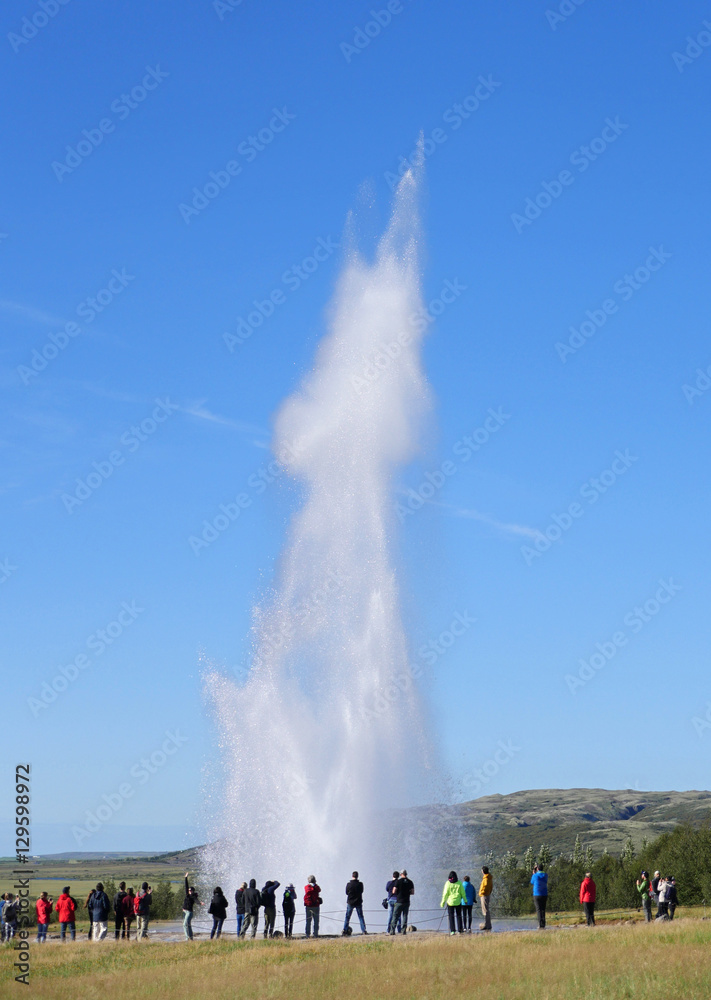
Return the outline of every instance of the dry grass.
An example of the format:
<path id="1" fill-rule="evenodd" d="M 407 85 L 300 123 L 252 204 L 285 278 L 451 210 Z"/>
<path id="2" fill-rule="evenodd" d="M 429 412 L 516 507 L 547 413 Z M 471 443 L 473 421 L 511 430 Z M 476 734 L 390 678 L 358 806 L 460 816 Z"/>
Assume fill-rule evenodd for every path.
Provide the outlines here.
<path id="1" fill-rule="evenodd" d="M 667 994 L 687 1000 L 707 1000 L 711 995 L 711 922 L 687 919 L 664 925 L 600 927 L 459 937 L 417 933 L 404 940 L 377 936 L 318 941 L 195 942 L 178 944 L 101 942 L 32 947 L 32 996 L 64 1000 L 103 1000 L 110 995 L 123 999 L 148 998 L 231 1000 L 236 997 L 264 1000 L 324 1000 L 349 995 L 395 1000 L 430 1000 L 473 996 L 480 1000 L 576 1000 L 651 1000 Z M 0 975 L 0 997 L 16 996 L 18 987 L 12 980 L 10 949 L 5 947 Z"/>

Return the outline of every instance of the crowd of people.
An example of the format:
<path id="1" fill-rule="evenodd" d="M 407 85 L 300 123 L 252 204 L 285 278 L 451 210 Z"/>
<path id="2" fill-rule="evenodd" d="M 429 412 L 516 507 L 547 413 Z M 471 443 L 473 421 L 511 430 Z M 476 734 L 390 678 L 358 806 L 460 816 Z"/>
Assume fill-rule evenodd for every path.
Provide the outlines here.
<path id="1" fill-rule="evenodd" d="M 130 940 L 132 924 L 136 922 L 134 940 L 147 938 L 152 902 L 152 887 L 144 881 L 137 893 L 122 880 L 112 902 L 99 881 L 83 903 L 89 918 L 88 938 L 98 942 L 107 938 L 110 915 L 113 911 L 115 940 Z M 282 931 L 276 930 L 279 881 L 269 879 L 260 891 L 254 878 L 241 884 L 235 893 L 237 936 L 256 938 L 263 910 L 263 938 L 292 937 L 298 894 L 292 882 L 286 885 L 281 892 Z M 476 891 L 469 875 L 460 880 L 453 869 L 444 885 L 440 906 L 447 909 L 449 934 L 472 933 L 472 920 Z M 646 921 L 652 921 L 654 904 L 656 920 L 673 920 L 678 901 L 675 878 L 656 871 L 651 879 L 645 870 L 636 882 Z M 44 890 L 36 901 L 37 942 L 45 942 L 52 912 L 56 913 L 60 929 L 60 941 L 75 940 L 78 905 L 66 885 L 55 903 L 52 896 Z M 389 935 L 408 934 L 410 904 L 416 888 L 404 869 L 395 872 L 386 883 L 382 905 L 388 914 L 386 931 Z M 355 911 L 362 934 L 368 935 L 363 907 L 364 885 L 355 870 L 345 887 L 346 905 L 342 936 L 352 934 L 351 919 Z M 306 938 L 318 938 L 323 899 L 315 875 L 310 875 L 303 891 Z M 10 891 L 0 896 L 0 941 L 11 941 L 17 930 L 20 911 L 19 901 Z M 545 929 L 548 895 L 548 875 L 537 863 L 533 868 L 530 881 L 539 929 Z M 228 916 L 229 902 L 220 886 L 215 886 L 207 912 L 212 918 L 210 939 L 219 939 Z M 483 865 L 478 895 L 483 921 L 478 925 L 481 931 L 492 931 L 490 900 L 493 888 L 493 879 L 488 867 Z M 204 906 L 186 871 L 183 905 L 183 928 L 186 941 L 193 939 L 192 921 L 196 906 Z M 579 898 L 589 927 L 595 925 L 596 884 L 588 871 L 580 885 Z"/>

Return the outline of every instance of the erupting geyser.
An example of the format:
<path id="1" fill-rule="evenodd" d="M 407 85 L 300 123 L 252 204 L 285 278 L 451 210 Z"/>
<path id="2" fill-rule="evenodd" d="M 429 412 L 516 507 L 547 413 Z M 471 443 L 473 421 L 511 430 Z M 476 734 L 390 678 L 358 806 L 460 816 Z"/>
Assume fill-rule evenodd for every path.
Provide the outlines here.
<path id="1" fill-rule="evenodd" d="M 421 307 L 416 179 L 407 173 L 397 190 L 392 217 L 371 265 L 352 250 L 338 281 L 327 333 L 319 347 L 314 368 L 278 412 L 273 451 L 304 488 L 304 503 L 291 522 L 272 598 L 255 612 L 254 654 L 248 679 L 243 685 L 214 671 L 205 680 L 217 723 L 226 784 L 220 793 L 224 809 L 219 842 L 205 852 L 204 867 L 235 886 L 245 879 L 293 881 L 300 892 L 308 875 L 316 874 L 323 890 L 324 911 L 342 908 L 344 883 L 356 867 L 366 883 L 366 909 L 372 909 L 393 866 L 409 865 L 417 882 L 419 838 L 399 808 L 422 799 L 431 776 L 426 726 L 410 667 L 390 543 L 396 528 L 394 497 L 397 471 L 415 456 L 430 398 L 420 359 L 422 332 L 412 319 Z"/>

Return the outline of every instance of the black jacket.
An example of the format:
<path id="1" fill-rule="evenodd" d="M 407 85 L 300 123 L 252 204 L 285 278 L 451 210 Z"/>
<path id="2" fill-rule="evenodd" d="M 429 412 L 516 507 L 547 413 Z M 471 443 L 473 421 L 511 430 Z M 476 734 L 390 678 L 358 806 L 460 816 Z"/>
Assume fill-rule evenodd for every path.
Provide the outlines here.
<path id="1" fill-rule="evenodd" d="M 274 909 L 276 908 L 276 890 L 280 885 L 279 881 L 275 881 L 270 885 L 265 885 L 262 890 L 262 898 L 266 897 L 262 904 L 265 908 Z"/>
<path id="2" fill-rule="evenodd" d="M 220 893 L 214 893 L 208 911 L 212 915 L 214 919 L 223 920 L 227 917 L 228 902 L 224 894 Z"/>
<path id="3" fill-rule="evenodd" d="M 347 904 L 354 906 L 362 906 L 363 899 L 364 885 L 360 880 L 352 879 L 346 886 Z"/>
<path id="4" fill-rule="evenodd" d="M 667 903 L 675 906 L 678 905 L 678 901 L 677 890 L 675 885 L 669 885 L 667 889 L 666 900 Z"/>
<path id="5" fill-rule="evenodd" d="M 236 909 L 237 915 L 245 915 L 245 890 L 237 889 L 235 893 L 235 897 Z"/>
<path id="6" fill-rule="evenodd" d="M 292 887 L 288 887 L 284 890 L 282 906 L 282 909 L 285 914 L 295 914 L 295 904 L 297 897 L 296 890 Z"/>
<path id="7" fill-rule="evenodd" d="M 185 894 L 182 909 L 193 913 L 194 906 L 198 901 L 198 894 L 194 890 L 192 894 L 189 891 L 189 884 L 187 876 L 185 879 Z"/>
<path id="8" fill-rule="evenodd" d="M 258 915 L 260 906 L 261 895 L 258 889 L 249 887 L 244 892 L 245 912 L 251 915 Z"/>
<path id="9" fill-rule="evenodd" d="M 123 916 L 123 899 L 128 895 L 124 890 L 120 890 L 114 895 L 113 908 L 117 919 L 118 918 Z"/>
<path id="10" fill-rule="evenodd" d="M 414 891 L 414 883 L 407 877 L 400 877 L 395 884 L 396 892 L 396 902 L 405 905 L 409 904 L 410 898 Z"/>

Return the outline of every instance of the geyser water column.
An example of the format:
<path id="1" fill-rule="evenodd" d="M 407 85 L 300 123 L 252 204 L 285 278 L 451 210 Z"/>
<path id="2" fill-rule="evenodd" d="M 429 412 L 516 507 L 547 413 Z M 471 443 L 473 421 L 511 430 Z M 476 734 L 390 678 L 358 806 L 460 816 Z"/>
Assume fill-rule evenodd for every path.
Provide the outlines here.
<path id="1" fill-rule="evenodd" d="M 431 774 L 426 724 L 410 668 L 392 552 L 396 472 L 416 454 L 430 398 L 420 359 L 422 324 L 413 320 L 421 308 L 417 183 L 408 173 L 397 190 L 391 219 L 371 264 L 352 251 L 347 255 L 330 311 L 329 330 L 319 346 L 314 367 L 277 415 L 274 452 L 303 487 L 303 505 L 291 522 L 272 597 L 255 611 L 254 655 L 247 681 L 241 685 L 213 670 L 205 680 L 217 723 L 224 785 L 216 790 L 223 805 L 219 842 L 205 851 L 204 867 L 234 887 L 244 879 L 293 881 L 300 891 L 310 873 L 316 875 L 323 890 L 324 912 L 344 906 L 344 884 L 354 868 L 366 882 L 367 908 L 379 905 L 384 882 L 395 865 L 418 865 L 412 850 L 417 841 L 399 808 L 423 798 Z"/>

